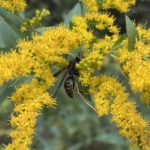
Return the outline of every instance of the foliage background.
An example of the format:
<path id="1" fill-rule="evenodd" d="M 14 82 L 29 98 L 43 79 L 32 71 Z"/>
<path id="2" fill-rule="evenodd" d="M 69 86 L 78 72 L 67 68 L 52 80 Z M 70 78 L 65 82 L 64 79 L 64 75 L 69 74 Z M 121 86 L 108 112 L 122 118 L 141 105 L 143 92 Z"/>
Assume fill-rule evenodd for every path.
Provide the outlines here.
<path id="1" fill-rule="evenodd" d="M 60 88 L 57 98 L 57 104 L 56 108 L 50 110 L 46 108 L 42 111 L 42 115 L 38 119 L 36 134 L 33 139 L 32 149 L 41 150 L 98 150 L 102 149 L 109 150 L 128 150 L 129 148 L 128 144 L 118 133 L 116 128 L 114 124 L 109 121 L 109 117 L 98 118 L 94 112 L 84 104 L 80 98 L 76 93 L 74 99 L 70 99 L 66 94 L 63 89 L 63 87 Z M 77 0 L 35 0 L 27 0 L 28 6 L 25 12 L 22 16 L 30 17 L 34 16 L 35 10 L 45 8 L 49 9 L 52 15 L 45 18 L 42 23 L 45 26 L 51 26 L 56 25 L 63 22 L 68 16 L 68 14 L 76 4 Z M 5 144 L 9 143 L 10 141 L 9 137 L 7 137 L 10 127 L 8 121 L 10 118 L 12 110 L 12 105 L 10 101 L 7 97 L 11 95 L 14 90 L 14 86 L 15 86 L 23 82 L 28 82 L 30 79 L 21 78 L 18 80 L 11 81 L 0 87 L 0 142 L 1 148 Z M 15 46 L 15 42 L 18 38 L 26 36 L 20 32 L 18 28 L 16 28 L 16 22 L 20 22 L 13 16 L 12 20 L 7 15 L 7 13 L 4 14 L 3 10 L 0 10 L 0 47 L 3 51 L 7 51 L 11 47 Z M 138 0 L 136 5 L 127 14 L 130 18 L 130 19 L 135 20 L 136 23 L 140 23 L 144 24 L 148 27 L 150 27 L 150 16 L 147 14 L 150 14 L 150 0 Z M 118 79 L 126 86 L 129 92 L 131 91 L 126 80 L 123 75 L 118 73 L 116 65 L 111 59 L 110 61 L 111 63 L 103 70 L 109 74 L 115 74 Z M 125 14 L 121 14 L 114 10 L 108 10 L 117 17 L 116 23 L 121 27 L 121 33 L 125 33 L 125 21 L 124 16 Z M 132 97 L 136 100 L 140 107 L 138 108 L 142 113 L 145 118 L 150 119 L 149 115 L 150 111 L 148 107 L 143 105 L 138 99 L 138 95 L 134 95 L 133 93 L 130 93 Z M 52 92 L 56 90 L 61 79 L 61 75 L 58 81 Z M 8 40 L 8 36 L 13 37 L 13 40 Z M 12 22 L 9 24 L 10 19 Z M 4 28 L 7 29 L 4 32 Z M 87 98 L 91 99 L 90 97 Z"/>

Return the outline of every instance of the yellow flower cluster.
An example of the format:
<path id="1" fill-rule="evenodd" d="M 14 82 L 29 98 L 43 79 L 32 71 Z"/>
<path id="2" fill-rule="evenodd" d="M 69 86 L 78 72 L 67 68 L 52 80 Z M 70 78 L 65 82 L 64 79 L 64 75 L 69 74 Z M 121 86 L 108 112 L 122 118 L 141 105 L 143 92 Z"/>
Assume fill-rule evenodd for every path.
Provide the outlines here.
<path id="1" fill-rule="evenodd" d="M 33 34 L 32 40 L 22 40 L 17 43 L 16 49 L 4 54 L 0 53 L 0 85 L 9 80 L 23 76 L 32 75 L 33 78 L 31 83 L 25 84 L 19 87 L 11 98 L 14 103 L 14 113 L 10 122 L 14 129 L 10 133 L 13 142 L 4 148 L 7 150 L 14 150 L 19 149 L 24 150 L 28 150 L 31 144 L 31 140 L 35 130 L 36 119 L 39 114 L 41 109 L 44 105 L 51 106 L 55 103 L 46 90 L 56 82 L 51 70 L 68 66 L 68 62 L 65 56 L 73 52 L 80 47 L 82 51 L 82 59 L 76 66 L 80 74 L 79 79 L 82 85 L 89 87 L 89 92 L 94 95 L 96 111 L 99 116 L 110 114 L 112 115 L 112 120 L 116 123 L 121 135 L 128 139 L 133 148 L 138 147 L 144 150 L 149 150 L 150 144 L 148 124 L 136 110 L 136 104 L 130 101 L 127 101 L 128 95 L 125 91 L 124 87 L 115 80 L 114 78 L 102 75 L 101 76 L 97 75 L 101 69 L 106 55 L 110 53 L 114 44 L 119 38 L 119 30 L 114 24 L 114 18 L 107 13 L 102 11 L 102 7 L 106 9 L 111 8 L 115 8 L 122 12 L 126 12 L 131 5 L 135 3 L 135 0 L 109 0 L 98 1 L 96 0 L 82 0 L 88 10 L 83 17 L 75 16 L 72 22 L 73 24 L 71 30 L 61 25 L 49 28 L 42 33 L 42 35 Z M 140 91 L 142 94 L 142 98 L 145 103 L 150 103 L 150 80 L 150 52 L 149 48 L 150 44 L 150 31 L 144 29 L 139 25 L 137 29 L 140 35 L 140 40 L 135 45 L 135 50 L 128 52 L 128 44 L 126 39 L 123 43 L 123 47 L 119 49 L 118 55 L 118 59 L 129 78 L 129 81 L 133 90 L 137 92 Z M 13 1 L 5 0 L 10 6 L 4 5 L 4 1 L 0 2 L 0 6 L 13 12 L 22 11 L 24 1 Z M 91 25 L 100 30 L 107 30 L 112 33 L 112 36 L 105 36 L 101 39 L 98 39 L 91 30 Z M 35 17 L 29 21 L 29 25 L 35 27 L 36 23 L 41 21 L 41 19 L 49 13 L 44 9 L 41 13 L 38 10 Z M 22 27 L 22 31 L 26 31 L 26 27 Z"/>
<path id="2" fill-rule="evenodd" d="M 82 0 L 82 1 L 88 9 L 89 12 L 86 13 L 85 16 L 86 19 L 90 25 L 100 30 L 103 30 L 108 29 L 109 32 L 117 34 L 119 31 L 119 29 L 114 24 L 115 18 L 106 12 L 102 11 L 104 9 L 114 8 L 119 10 L 120 12 L 124 12 L 128 11 L 129 7 L 134 4 L 135 4 L 135 0 L 105 0 L 101 1 L 95 0 L 88 1 L 90 0 Z"/>
<path id="3" fill-rule="evenodd" d="M 138 34 L 139 32 L 140 40 L 142 40 L 145 44 L 149 44 L 150 42 L 150 29 L 147 29 L 141 25 L 138 25 L 137 28 Z"/>
<path id="4" fill-rule="evenodd" d="M 133 51 L 129 52 L 127 49 L 127 43 L 125 40 L 123 48 L 119 49 L 118 57 L 119 57 L 118 59 L 122 65 L 123 67 L 123 69 L 127 75 L 128 75 L 130 84 L 132 88 L 135 92 L 141 92 L 142 94 L 142 96 L 141 97 L 145 104 L 150 104 L 150 96 L 149 92 L 150 82 L 150 37 L 146 35 L 150 35 L 150 30 L 145 31 L 140 27 L 138 27 L 139 32 L 140 36 L 140 40 L 135 44 L 135 48 Z M 146 32 L 146 34 L 142 34 L 145 32 Z"/>
<path id="5" fill-rule="evenodd" d="M 36 116 L 38 115 L 38 111 L 42 106 L 44 102 L 49 102 L 47 101 L 51 99 L 46 92 L 46 88 L 47 89 L 54 83 L 55 79 L 52 74 L 51 70 L 55 68 L 67 66 L 68 62 L 62 57 L 70 52 L 79 46 L 86 44 L 92 39 L 92 33 L 86 31 L 86 24 L 85 24 L 81 18 L 75 18 L 74 21 L 75 25 L 72 31 L 68 29 L 61 25 L 57 27 L 49 28 L 48 30 L 44 31 L 42 35 L 33 34 L 32 40 L 25 39 L 27 40 L 21 40 L 17 43 L 16 50 L 12 50 L 11 52 L 0 55 L 0 72 L 1 76 L 0 81 L 1 86 L 4 82 L 20 76 L 26 76 L 32 74 L 33 78 L 32 83 L 23 86 L 17 89 L 16 93 L 11 97 L 15 105 L 14 111 L 16 115 L 12 117 L 11 123 L 15 128 L 10 134 L 13 140 L 12 144 L 8 145 L 5 149 L 14 149 L 14 147 L 25 149 L 28 149 L 28 147 L 31 143 L 31 140 L 34 130 Z M 88 35 L 89 33 L 89 38 L 84 35 L 78 37 L 78 35 L 84 33 Z M 82 25 L 85 27 L 83 30 L 79 30 Z M 27 133 L 25 128 L 30 129 Z M 30 120 L 30 116 L 33 116 L 32 120 Z M 24 122 L 21 120 L 24 119 Z"/>
<path id="6" fill-rule="evenodd" d="M 109 114 L 111 109 L 111 106 L 114 100 L 117 95 L 118 92 L 122 92 L 118 94 L 120 94 L 119 98 L 126 100 L 128 96 L 124 91 L 123 93 L 124 89 L 123 86 L 118 83 L 117 82 L 114 78 L 108 76 L 102 75 L 102 76 L 98 78 L 97 83 L 93 86 L 96 86 L 94 93 L 95 105 L 97 112 L 98 116 L 101 116 Z M 121 96 L 123 97 L 120 97 Z"/>
<path id="7" fill-rule="evenodd" d="M 26 30 L 30 27 L 31 28 L 36 28 L 40 26 L 42 20 L 45 16 L 50 15 L 50 12 L 48 10 L 44 9 L 42 11 L 38 10 L 36 10 L 36 14 L 35 17 L 34 17 L 30 19 L 25 19 L 23 22 L 22 26 L 21 27 L 21 31 L 23 32 L 28 31 Z"/>
<path id="8" fill-rule="evenodd" d="M 105 9 L 114 8 L 120 11 L 121 12 L 127 12 L 131 6 L 135 4 L 136 0 L 103 0 L 102 5 L 101 7 Z"/>
<path id="9" fill-rule="evenodd" d="M 86 51 L 84 51 L 83 57 L 79 64 L 78 63 L 76 67 L 80 70 L 80 75 L 79 79 L 84 86 L 88 86 L 92 83 L 91 82 L 95 81 L 95 77 L 93 80 L 93 75 L 95 71 L 100 70 L 103 64 L 103 60 L 106 55 L 111 51 L 112 47 L 117 40 L 118 40 L 119 36 L 118 34 L 119 32 L 118 28 L 114 25 L 114 17 L 112 17 L 108 14 L 103 12 L 99 12 L 99 7 L 97 1 L 95 0 L 90 1 L 86 0 L 82 0 L 85 5 L 88 9 L 89 11 L 85 13 L 85 14 L 84 18 L 78 17 L 74 17 L 74 21 L 79 23 L 73 23 L 78 25 L 80 24 L 79 28 L 77 30 L 79 34 L 78 35 L 79 38 L 80 36 L 85 37 L 80 39 L 84 39 L 89 43 L 88 45 L 90 46 L 86 46 Z M 89 28 L 90 30 L 91 26 L 91 21 L 92 23 L 94 22 L 95 27 L 100 30 L 104 30 L 107 29 L 114 34 L 111 36 L 106 35 L 104 38 L 100 39 L 96 38 L 93 33 L 93 36 L 91 36 L 91 32 L 84 30 L 83 29 Z M 92 87 L 91 90 L 92 92 Z"/>
<path id="10" fill-rule="evenodd" d="M 1 76 L 0 81 L 0 85 L 4 83 L 4 82 L 20 76 L 24 76 L 27 75 L 32 72 L 36 74 L 36 76 L 40 76 L 49 75 L 50 72 L 48 71 L 50 66 L 54 67 L 55 66 L 59 67 L 58 66 L 62 67 L 67 65 L 67 61 L 62 57 L 62 55 L 67 54 L 72 50 L 77 47 L 84 43 L 87 43 L 91 41 L 92 37 L 92 33 L 88 32 L 86 32 L 86 25 L 84 30 L 79 30 L 81 26 L 80 22 L 79 24 L 80 19 L 82 23 L 82 18 L 76 18 L 75 21 L 75 25 L 72 31 L 62 26 L 55 27 L 45 31 L 42 35 L 36 35 L 38 34 L 33 35 L 33 39 L 31 41 L 27 40 L 23 40 L 18 42 L 16 50 L 17 51 L 13 50 L 10 52 L 5 54 L 1 54 L 0 57 L 0 72 Z M 87 36 L 88 34 L 88 37 L 82 34 L 84 32 Z M 45 81 L 47 81 L 46 77 L 43 77 Z M 80 35 L 82 36 L 77 36 Z"/>
<path id="11" fill-rule="evenodd" d="M 88 9 L 89 11 L 93 12 L 97 12 L 99 10 L 99 6 L 97 5 L 97 1 L 95 0 L 81 0 Z"/>
<path id="12" fill-rule="evenodd" d="M 20 12 L 24 11 L 25 7 L 26 7 L 26 3 L 25 0 L 0 0 L 0 7 L 1 7 L 9 11 L 14 12 Z"/>
<path id="13" fill-rule="evenodd" d="M 84 86 L 88 86 L 91 82 L 92 78 L 91 78 L 93 73 L 97 70 L 101 69 L 102 64 L 103 60 L 103 56 L 104 55 L 100 54 L 98 50 L 94 50 L 96 51 L 92 51 L 91 53 L 85 53 L 84 58 L 83 57 L 79 64 L 76 65 L 76 66 L 80 71 L 80 75 L 79 79 Z"/>
<path id="14" fill-rule="evenodd" d="M 100 71 L 102 66 L 103 65 L 105 60 L 105 56 L 110 53 L 112 48 L 114 44 L 118 39 L 118 34 L 112 36 L 106 36 L 102 39 L 98 39 L 96 42 L 95 41 L 91 47 L 91 49 L 89 50 L 84 51 L 83 57 L 82 59 L 76 66 L 78 69 L 80 73 L 79 79 L 82 84 L 82 85 L 87 86 L 91 85 L 92 82 L 94 86 L 98 82 L 97 81 L 97 78 L 94 76 L 93 75 L 96 71 Z M 94 87 L 93 85 L 93 87 L 91 88 L 90 89 L 90 93 L 94 93 L 92 92 Z"/>
<path id="15" fill-rule="evenodd" d="M 108 32 L 114 33 L 118 33 L 119 31 L 119 29 L 114 25 L 113 25 L 115 20 L 114 17 L 109 15 L 108 13 L 104 12 L 89 12 L 88 14 L 87 12 L 85 16 L 90 25 L 92 23 L 93 26 L 100 30 L 104 30 L 107 29 L 110 31 Z"/>
<path id="16" fill-rule="evenodd" d="M 85 19 L 85 18 L 79 16 L 75 16 L 74 18 L 73 16 L 73 23 L 74 25 L 72 31 L 76 33 L 78 37 L 79 42 L 81 45 L 82 46 L 86 49 L 87 49 L 89 48 L 91 44 L 90 44 L 93 38 L 93 35 L 91 31 L 88 31 L 88 28 L 87 23 Z"/>
<path id="17" fill-rule="evenodd" d="M 136 148 L 139 147 L 144 150 L 149 150 L 150 144 L 150 136 L 149 138 L 150 133 L 148 123 L 146 120 L 142 119 L 142 117 L 136 110 L 136 106 L 134 102 L 128 101 L 127 102 L 128 96 L 128 95 L 123 87 L 120 83 L 116 83 L 118 82 L 113 78 L 105 76 L 101 76 L 97 85 L 99 85 L 99 87 L 95 93 L 95 104 L 97 112 L 98 115 L 101 116 L 106 115 L 110 113 L 112 116 L 112 121 L 116 123 L 116 124 L 119 129 L 120 134 L 126 138 L 129 142 L 132 148 Z"/>
<path id="18" fill-rule="evenodd" d="M 149 126 L 148 122 L 146 120 L 142 119 L 142 117 L 138 112 L 137 114 L 135 103 L 131 102 L 129 102 L 123 103 L 120 99 L 116 99 L 114 103 L 111 107 L 112 107 L 112 120 L 116 123 L 118 128 L 120 128 L 120 134 L 124 136 L 127 140 L 128 139 L 131 146 L 131 147 L 135 149 L 135 148 L 139 147 L 144 150 L 149 150 L 150 145 L 150 141 L 149 134 L 150 136 Z"/>
<path id="19" fill-rule="evenodd" d="M 89 10 L 93 12 L 96 12 L 100 9 L 106 9 L 113 8 L 119 10 L 121 12 L 127 12 L 131 6 L 135 4 L 136 0 L 81 0 L 85 5 L 88 9 Z"/>
<path id="20" fill-rule="evenodd" d="M 14 78 L 16 78 L 20 76 L 26 76 L 29 72 L 30 69 L 32 65 L 32 61 L 31 61 L 30 57 L 26 56 L 30 53 L 27 54 L 24 50 L 25 53 L 22 55 L 21 55 L 14 50 L 11 51 L 11 52 L 3 54 L 1 52 L 0 57 L 0 75 L 1 73 L 0 81 L 0 85 L 1 85 L 6 81 L 10 80 Z"/>
<path id="21" fill-rule="evenodd" d="M 99 50 L 101 54 L 106 55 L 111 52 L 112 48 L 115 43 L 119 38 L 119 35 L 117 34 L 115 34 L 111 36 L 106 35 L 101 39 L 100 39 L 93 44 L 93 49 L 95 50 Z"/>
<path id="22" fill-rule="evenodd" d="M 146 84 L 142 90 L 141 98 L 145 104 L 150 104 L 150 86 Z"/>
<path id="23" fill-rule="evenodd" d="M 48 92 L 46 92 L 46 89 L 39 85 L 39 83 L 35 80 L 34 79 L 31 83 L 22 85 L 23 86 L 19 87 L 11 98 L 14 103 L 15 107 L 14 111 L 14 115 L 12 117 L 11 124 L 14 129 L 9 133 L 11 138 L 12 138 L 12 143 L 8 145 L 5 149 L 6 150 L 27 150 L 29 149 L 29 145 L 31 145 L 32 141 L 31 141 L 35 131 L 36 123 L 36 119 L 40 113 L 40 111 L 44 105 L 49 107 L 54 105 L 55 103 L 53 99 L 49 96 Z M 51 85 L 53 84 L 53 80 L 51 80 Z"/>

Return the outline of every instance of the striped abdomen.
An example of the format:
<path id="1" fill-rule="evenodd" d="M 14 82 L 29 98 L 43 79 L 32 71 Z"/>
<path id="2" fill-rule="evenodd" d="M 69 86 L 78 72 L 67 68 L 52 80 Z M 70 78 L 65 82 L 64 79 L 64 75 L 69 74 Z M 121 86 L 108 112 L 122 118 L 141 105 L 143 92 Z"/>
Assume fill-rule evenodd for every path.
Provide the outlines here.
<path id="1" fill-rule="evenodd" d="M 64 88 L 66 92 L 69 97 L 73 98 L 74 82 L 73 77 L 69 76 L 69 77 L 65 79 L 64 84 Z"/>

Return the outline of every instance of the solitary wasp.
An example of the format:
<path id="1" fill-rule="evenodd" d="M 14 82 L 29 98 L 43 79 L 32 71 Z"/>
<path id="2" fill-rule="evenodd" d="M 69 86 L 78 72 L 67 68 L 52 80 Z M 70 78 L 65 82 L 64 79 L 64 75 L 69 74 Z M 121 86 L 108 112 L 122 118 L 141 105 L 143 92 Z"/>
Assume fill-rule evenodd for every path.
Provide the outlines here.
<path id="1" fill-rule="evenodd" d="M 66 72 L 65 72 L 63 77 L 61 81 L 59 86 L 58 86 L 57 90 L 54 95 L 56 96 L 57 93 L 59 89 L 63 82 L 64 84 L 64 88 L 67 95 L 71 98 L 73 98 L 73 93 L 75 86 L 75 76 L 79 76 L 79 73 L 77 69 L 76 68 L 76 64 L 80 62 L 81 58 L 80 57 L 76 57 L 74 60 L 70 61 L 67 67 L 68 68 L 64 68 L 58 72 L 53 75 L 56 76 L 62 72 L 62 71 L 66 69 Z M 68 77 L 66 79 L 66 77 L 68 73 Z"/>
<path id="2" fill-rule="evenodd" d="M 54 95 L 55 96 L 56 96 L 59 89 L 64 82 L 64 88 L 67 95 L 71 98 L 75 97 L 74 96 L 74 90 L 76 89 L 77 92 L 80 97 L 83 101 L 85 103 L 91 108 L 95 111 L 95 109 L 81 93 L 81 92 L 78 87 L 78 85 L 75 81 L 75 76 L 78 77 L 79 75 L 79 73 L 76 67 L 76 64 L 80 62 L 81 58 L 79 57 L 75 57 L 75 59 L 70 61 L 67 67 L 62 69 L 53 75 L 56 77 L 57 76 L 65 70 L 66 70 L 62 79 Z M 68 73 L 68 77 L 66 77 L 67 75 Z"/>

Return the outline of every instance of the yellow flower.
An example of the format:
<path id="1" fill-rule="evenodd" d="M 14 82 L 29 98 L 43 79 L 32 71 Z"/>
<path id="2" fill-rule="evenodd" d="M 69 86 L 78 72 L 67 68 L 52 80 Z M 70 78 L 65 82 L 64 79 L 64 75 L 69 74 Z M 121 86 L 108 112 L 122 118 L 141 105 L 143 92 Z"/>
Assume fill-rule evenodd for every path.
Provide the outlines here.
<path id="1" fill-rule="evenodd" d="M 31 84 L 25 84 L 18 88 L 16 92 L 12 97 L 12 101 L 14 102 L 14 116 L 12 116 L 11 124 L 14 129 L 10 132 L 10 136 L 12 139 L 12 143 L 5 147 L 6 150 L 20 149 L 24 150 L 29 149 L 29 145 L 31 144 L 32 137 L 35 131 L 36 119 L 40 112 L 40 111 L 44 105 L 49 106 L 53 105 L 54 103 L 53 99 L 49 95 L 46 90 L 53 85 L 55 80 L 52 74 L 51 70 L 55 67 L 66 66 L 68 62 L 63 58 L 63 55 L 68 53 L 79 45 L 77 37 L 75 32 L 71 31 L 66 28 L 62 26 L 58 26 L 45 31 L 42 35 L 34 34 L 32 40 L 25 39 L 27 40 L 21 40 L 17 43 L 16 50 L 12 50 L 11 52 L 0 55 L 0 74 L 1 72 L 0 84 L 3 84 L 4 82 L 20 76 L 32 75 L 33 77 Z"/>
<path id="2" fill-rule="evenodd" d="M 132 148 L 140 147 L 140 148 L 144 150 L 148 150 L 150 146 L 150 137 L 149 125 L 147 121 L 143 119 L 141 115 L 137 112 L 135 103 L 130 101 L 130 102 L 127 101 L 128 97 L 128 95 L 125 91 L 124 87 L 120 84 L 113 78 L 105 76 L 101 76 L 98 83 L 99 87 L 97 91 L 95 91 L 95 104 L 98 116 L 102 116 L 111 113 L 112 117 L 112 121 L 116 123 L 116 124 L 119 129 L 119 133 L 126 138 L 129 142 Z"/>
<path id="3" fill-rule="evenodd" d="M 140 38 L 140 40 L 141 40 L 146 44 L 150 44 L 150 29 L 148 29 L 142 26 L 143 25 L 138 25 L 137 28 Z"/>
<path id="4" fill-rule="evenodd" d="M 23 32 L 27 31 L 28 28 L 36 28 L 40 26 L 42 19 L 46 16 L 50 15 L 50 12 L 46 9 L 41 10 L 43 11 L 37 10 L 36 11 L 35 17 L 34 17 L 30 19 L 25 19 L 22 24 L 21 29 L 22 33 Z"/>
<path id="5" fill-rule="evenodd" d="M 110 109 L 111 105 L 112 104 L 114 99 L 118 92 L 119 92 L 120 96 L 120 98 L 125 99 L 123 100 L 127 99 L 128 94 L 125 93 L 121 90 L 125 90 L 124 89 L 120 84 L 116 82 L 114 78 L 103 75 L 99 77 L 99 79 L 95 85 L 95 92 L 93 93 L 95 98 L 95 105 L 97 112 L 98 116 L 101 116 L 106 115 L 110 113 Z"/>
<path id="6" fill-rule="evenodd" d="M 20 27 L 21 32 L 26 32 L 27 31 L 27 27 L 25 23 L 21 26 L 21 29 Z"/>
<path id="7" fill-rule="evenodd" d="M 144 29 L 140 24 L 137 28 L 137 29 L 139 33 L 139 42 L 138 40 L 135 44 L 135 48 L 133 51 L 129 52 L 127 48 L 128 46 L 127 40 L 126 39 L 123 43 L 122 42 L 123 46 L 118 52 L 118 59 L 122 66 L 125 73 L 128 75 L 130 84 L 132 88 L 135 92 L 141 92 L 141 98 L 145 104 L 150 104 L 150 97 L 149 93 L 150 81 L 150 60 L 149 62 L 150 54 L 150 30 Z"/>
<path id="8" fill-rule="evenodd" d="M 103 62 L 103 55 L 98 52 L 100 51 L 96 50 L 94 51 L 93 51 L 90 53 L 86 52 L 88 53 L 85 53 L 84 58 L 81 58 L 83 59 L 79 62 L 80 63 L 75 66 L 79 69 L 80 75 L 79 79 L 84 86 L 86 86 L 90 85 L 92 78 L 91 78 L 94 72 L 100 69 L 101 69 Z"/>
<path id="9" fill-rule="evenodd" d="M 93 12 L 97 12 L 99 8 L 98 7 L 96 0 L 81 0 L 88 9 L 88 10 Z"/>
<path id="10" fill-rule="evenodd" d="M 43 106 L 53 106 L 55 102 L 46 90 L 54 84 L 55 80 L 51 70 L 55 69 L 65 67 L 69 64 L 66 58 L 70 53 L 75 52 L 79 47 L 84 49 L 82 55 L 83 56 L 81 60 L 76 66 L 80 74 L 79 79 L 82 85 L 88 86 L 90 94 L 94 94 L 94 102 L 98 116 L 108 115 L 112 114 L 112 121 L 114 121 L 119 129 L 119 133 L 127 139 L 133 148 L 138 147 L 144 150 L 149 150 L 150 144 L 148 122 L 142 118 L 141 114 L 137 112 L 135 103 L 128 100 L 128 93 L 125 92 L 125 88 L 113 78 L 105 75 L 97 75 L 101 69 L 105 58 L 111 51 L 113 46 L 119 37 L 119 30 L 114 24 L 115 18 L 101 9 L 115 8 L 122 12 L 126 12 L 130 6 L 134 4 L 136 0 L 103 0 L 101 3 L 96 0 L 82 0 L 88 10 L 83 17 L 75 16 L 72 21 L 73 25 L 71 29 L 69 29 L 62 25 L 45 29 L 41 35 L 33 34 L 32 39 L 21 40 L 17 42 L 16 49 L 6 53 L 0 53 L 0 86 L 6 81 L 23 76 L 32 75 L 33 78 L 31 83 L 21 85 L 12 96 L 11 98 L 14 104 L 14 112 L 10 122 L 13 128 L 13 129 L 9 134 L 13 142 L 5 147 L 6 150 L 14 150 L 19 149 L 24 150 L 28 150 L 35 132 L 36 120 Z M 138 25 L 137 30 L 139 31 L 140 39 L 135 45 L 135 50 L 132 51 L 128 51 L 128 41 L 124 40 L 122 43 L 122 47 L 118 50 L 118 56 L 117 58 L 122 66 L 124 71 L 128 76 L 130 85 L 135 92 L 141 92 L 141 97 L 146 104 L 150 103 L 150 80 L 150 61 L 149 63 L 150 53 L 149 49 L 150 43 L 150 30 L 146 30 L 142 27 Z M 0 3 L 0 6 L 13 12 L 18 12 L 23 10 L 26 2 L 22 1 L 7 0 Z M 26 32 L 28 24 L 34 28 L 49 11 L 44 10 L 41 12 L 36 10 L 36 16 L 26 22 L 23 23 L 22 30 Z M 98 39 L 91 30 L 92 29 L 91 25 L 92 25 L 99 30 L 107 30 L 112 33 L 112 36 L 104 36 L 102 39 Z"/>
<path id="11" fill-rule="evenodd" d="M 118 34 L 113 34 L 115 35 L 109 36 L 107 35 L 103 37 L 103 38 L 96 41 L 93 45 L 93 49 L 95 50 L 99 50 L 100 53 L 104 55 L 106 55 L 111 52 L 113 46 L 118 39 L 119 38 Z"/>
<path id="12" fill-rule="evenodd" d="M 82 45 L 84 48 L 84 49 L 88 49 L 90 46 L 90 42 L 92 41 L 93 37 L 93 36 L 92 32 L 91 32 L 86 29 L 88 28 L 87 23 L 85 19 L 85 18 L 79 16 L 75 16 L 74 18 L 73 16 L 73 23 L 74 25 L 72 31 L 77 34 L 76 35 L 78 38 L 78 43 Z"/>
<path id="13" fill-rule="evenodd" d="M 109 113 L 110 107 L 110 103 L 106 95 L 105 96 L 106 92 L 105 89 L 102 87 L 101 86 L 97 94 L 96 93 L 94 98 L 96 111 L 98 116 L 108 115 Z"/>
<path id="14" fill-rule="evenodd" d="M 119 29 L 114 25 L 112 24 L 114 24 L 114 20 L 115 20 L 113 16 L 111 16 L 107 13 L 101 12 L 88 12 L 90 13 L 86 13 L 85 16 L 86 20 L 90 23 L 90 22 L 94 22 L 95 23 L 95 27 L 100 30 L 104 30 L 107 29 L 112 33 L 118 33 L 119 31 Z"/>
<path id="15" fill-rule="evenodd" d="M 20 76 L 24 76 L 28 75 L 32 73 L 38 74 L 43 71 L 42 67 L 45 68 L 45 72 L 51 71 L 51 67 L 59 67 L 66 66 L 68 63 L 62 56 L 69 53 L 69 52 L 83 43 L 84 39 L 80 39 L 78 40 L 77 34 L 75 31 L 71 31 L 66 28 L 63 26 L 59 26 L 57 27 L 51 28 L 45 31 L 44 31 L 42 35 L 36 35 L 38 34 L 33 35 L 33 39 L 29 41 L 30 40 L 21 40 L 17 43 L 16 50 L 12 50 L 11 52 L 3 54 L 2 52 L 0 55 L 0 72 L 1 76 L 0 81 L 0 85 L 4 83 L 4 82 Z M 45 77 L 44 76 L 46 82 L 47 80 L 45 75 Z M 81 43 L 78 42 L 80 41 Z"/>
<path id="16" fill-rule="evenodd" d="M 24 0 L 0 0 L 0 7 L 1 7 L 9 11 L 14 12 L 20 12 L 24 11 L 24 10 L 26 6 L 26 1 Z"/>
<path id="17" fill-rule="evenodd" d="M 136 0 L 103 0 L 102 4 L 102 8 L 106 9 L 113 8 L 114 8 L 120 11 L 121 12 L 127 12 L 131 6 L 135 4 Z"/>
<path id="18" fill-rule="evenodd" d="M 3 54 L 0 55 L 0 76 L 1 74 L 0 81 L 0 85 L 4 83 L 4 82 L 20 76 L 26 76 L 30 71 L 31 66 L 32 68 L 32 62 L 30 58 L 25 53 L 21 55 L 14 50 L 11 51 L 11 52 Z"/>
<path id="19" fill-rule="evenodd" d="M 141 115 L 138 112 L 137 114 L 135 103 L 131 102 L 127 102 L 125 103 L 120 99 L 117 98 L 114 102 L 111 107 L 112 119 L 115 123 L 116 121 L 117 126 L 120 130 L 119 133 L 129 140 L 130 145 L 134 148 L 139 147 L 144 150 L 148 150 L 150 146 L 150 140 L 149 136 L 150 134 L 148 122 L 146 120 L 142 119 Z"/>
<path id="20" fill-rule="evenodd" d="M 150 104 L 150 85 L 147 85 L 145 84 L 141 94 L 141 98 L 145 104 Z"/>
<path id="21" fill-rule="evenodd" d="M 113 8 L 119 10 L 121 12 L 127 12 L 131 6 L 135 4 L 136 2 L 136 0 L 104 0 L 99 2 L 96 0 L 81 0 L 88 9 L 90 12 L 98 12 L 98 10 L 105 9 Z"/>
<path id="22" fill-rule="evenodd" d="M 46 89 L 39 85 L 39 83 L 35 80 L 34 80 L 29 84 L 25 84 L 18 88 L 11 98 L 14 103 L 15 106 L 14 111 L 15 115 L 13 115 L 11 120 L 10 122 L 14 130 L 12 130 L 9 134 L 12 139 L 12 143 L 6 146 L 5 149 L 6 150 L 14 150 L 18 149 L 25 150 L 29 150 L 29 146 L 30 146 L 32 142 L 31 141 L 35 131 L 36 121 L 37 118 L 40 113 L 40 111 L 44 105 L 50 107 L 54 105 L 55 103 L 54 101 L 49 95 L 46 91 Z"/>
<path id="23" fill-rule="evenodd" d="M 44 86 L 48 88 L 53 85 L 53 84 L 55 80 L 55 79 L 52 74 L 51 70 L 50 70 L 48 65 L 39 64 L 41 65 L 38 66 L 34 69 L 35 77 L 37 77 L 38 80 L 39 78 L 39 82 L 44 83 Z"/>
<path id="24" fill-rule="evenodd" d="M 135 45 L 135 49 L 133 51 L 129 52 L 127 49 L 127 45 L 125 43 L 124 47 L 119 50 L 118 56 L 119 56 L 118 60 L 119 60 L 123 67 L 123 69 L 128 76 L 129 78 L 129 82 L 132 88 L 135 92 L 140 92 L 142 93 L 142 97 L 141 97 L 143 101 L 147 104 L 150 102 L 150 95 L 148 94 L 148 90 L 149 91 L 147 87 L 149 87 L 150 85 L 150 63 L 149 59 L 150 53 L 150 47 L 149 49 L 150 44 L 146 42 L 146 44 L 144 43 L 145 41 L 146 40 L 141 38 Z"/>
<path id="25" fill-rule="evenodd" d="M 54 55 L 54 56 L 58 55 L 58 56 L 69 53 L 72 49 L 77 47 L 78 45 L 77 36 L 76 38 L 76 33 L 74 33 L 63 26 L 59 26 L 57 27 L 53 27 L 47 30 L 40 36 L 38 35 L 34 35 L 33 38 L 32 45 L 31 49 L 34 54 L 41 59 L 47 60 L 48 62 L 49 57 Z"/>

